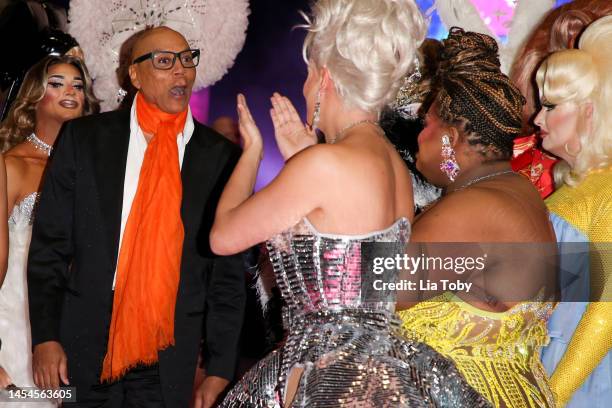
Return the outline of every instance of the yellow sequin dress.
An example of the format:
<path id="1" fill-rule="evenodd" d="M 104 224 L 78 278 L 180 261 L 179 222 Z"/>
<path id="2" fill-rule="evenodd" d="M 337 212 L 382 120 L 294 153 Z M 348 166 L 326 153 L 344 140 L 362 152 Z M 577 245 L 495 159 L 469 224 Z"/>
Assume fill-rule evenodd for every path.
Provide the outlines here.
<path id="1" fill-rule="evenodd" d="M 553 304 L 546 302 L 526 302 L 518 304 L 504 313 L 488 312 L 477 308 L 463 301 L 449 292 L 403 311 L 399 312 L 407 337 L 427 343 L 439 352 L 453 360 L 460 371 L 474 388 L 497 407 L 519 408 L 554 407 L 554 400 L 548 384 L 544 369 L 540 362 L 540 350 L 548 341 L 546 322 L 553 308 Z"/>
<path id="2" fill-rule="evenodd" d="M 557 397 L 559 405 L 564 405 L 581 386 L 612 348 L 612 283 L 608 276 L 612 271 L 612 254 L 610 250 L 612 239 L 612 168 L 601 171 L 592 171 L 577 187 L 563 186 L 546 200 L 549 210 L 569 223 L 586 236 L 591 245 L 590 277 L 592 298 L 605 301 L 589 303 L 570 341 L 564 354 L 551 377 L 551 387 Z M 591 403 L 606 404 L 593 406 L 612 406 L 612 401 L 591 401 Z"/>

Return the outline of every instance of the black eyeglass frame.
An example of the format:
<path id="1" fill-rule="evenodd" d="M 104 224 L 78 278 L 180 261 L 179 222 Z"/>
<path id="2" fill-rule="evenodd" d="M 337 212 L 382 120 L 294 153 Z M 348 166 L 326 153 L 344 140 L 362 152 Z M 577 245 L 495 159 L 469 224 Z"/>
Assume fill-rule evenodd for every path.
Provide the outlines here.
<path id="1" fill-rule="evenodd" d="M 173 68 L 178 58 L 180 62 L 183 68 L 193 68 L 197 67 L 199 63 L 200 51 L 199 49 L 188 49 L 178 52 L 169 51 L 161 50 L 157 50 L 143 55 L 133 60 L 132 65 L 151 59 L 153 67 L 157 69 L 164 70 L 169 70 Z M 173 60 L 171 65 L 167 68 L 160 68 L 155 65 L 154 60 L 155 56 L 160 53 L 173 54 Z M 193 59 L 197 59 L 197 63 L 192 66 L 186 67 L 181 59 L 179 58 L 181 54 L 185 53 L 188 52 L 192 52 Z"/>

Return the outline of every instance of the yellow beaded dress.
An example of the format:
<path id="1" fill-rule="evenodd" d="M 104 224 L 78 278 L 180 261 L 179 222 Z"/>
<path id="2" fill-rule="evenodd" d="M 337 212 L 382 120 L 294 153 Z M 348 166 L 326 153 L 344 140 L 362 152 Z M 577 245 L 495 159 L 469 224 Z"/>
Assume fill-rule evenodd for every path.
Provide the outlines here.
<path id="1" fill-rule="evenodd" d="M 497 407 L 520 408 L 551 407 L 555 406 L 553 397 L 548 385 L 546 375 L 540 360 L 540 350 L 548 341 L 546 322 L 553 308 L 553 304 L 548 302 L 526 302 L 518 304 L 505 312 L 488 312 L 475 307 L 457 297 L 449 291 L 437 297 L 418 304 L 410 309 L 399 312 L 406 335 L 410 338 L 426 343 L 445 356 L 453 360 L 470 385 Z"/>
<path id="2" fill-rule="evenodd" d="M 565 317 L 565 323 L 560 326 L 561 336 L 568 337 L 563 347 L 563 352 L 551 366 L 547 360 L 548 355 L 544 354 L 544 361 L 553 373 L 550 380 L 552 389 L 555 393 L 560 406 L 598 408 L 612 406 L 612 357 L 610 351 L 612 347 L 612 282 L 608 278 L 612 270 L 612 168 L 605 170 L 593 171 L 579 184 L 575 187 L 564 185 L 546 200 L 554 224 L 556 218 L 566 225 L 564 229 L 555 226 L 558 240 L 572 227 L 590 243 L 590 299 L 600 300 L 586 304 L 576 317 L 576 324 L 567 323 L 571 309 L 577 309 L 576 304 L 560 304 L 552 318 L 551 323 L 558 317 Z"/>

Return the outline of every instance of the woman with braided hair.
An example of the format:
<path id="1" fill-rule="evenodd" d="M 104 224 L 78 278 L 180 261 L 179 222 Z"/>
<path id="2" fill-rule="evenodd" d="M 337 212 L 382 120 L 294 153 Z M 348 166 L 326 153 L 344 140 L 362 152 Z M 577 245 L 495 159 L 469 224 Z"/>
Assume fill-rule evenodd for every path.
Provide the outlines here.
<path id="1" fill-rule="evenodd" d="M 432 81 L 426 109 L 425 127 L 418 137 L 417 167 L 431 183 L 444 189 L 442 196 L 414 220 L 411 242 L 420 244 L 427 256 L 439 255 L 444 249 L 437 243 L 454 242 L 451 250 L 458 254 L 457 248 L 480 248 L 482 243 L 494 243 L 482 271 L 460 276 L 472 285 L 471 290 L 455 293 L 445 289 L 428 291 L 430 298 L 415 304 L 404 298 L 398 309 L 413 306 L 399 313 L 408 337 L 428 344 L 454 362 L 470 384 L 496 407 L 552 407 L 554 403 L 539 356 L 540 348 L 547 343 L 546 320 L 553 307 L 552 296 L 555 291 L 555 270 L 542 264 L 547 258 L 539 251 L 546 250 L 556 257 L 555 238 L 544 204 L 537 191 L 529 181 L 511 170 L 510 163 L 514 138 L 520 134 L 523 96 L 500 70 L 497 45 L 493 38 L 454 27 L 443 42 L 438 70 Z M 425 271 L 430 281 L 441 278 L 445 271 L 433 269 Z M 526 256 L 519 256 L 516 251 L 525 251 Z M 532 246 L 537 253 L 528 253 Z"/>

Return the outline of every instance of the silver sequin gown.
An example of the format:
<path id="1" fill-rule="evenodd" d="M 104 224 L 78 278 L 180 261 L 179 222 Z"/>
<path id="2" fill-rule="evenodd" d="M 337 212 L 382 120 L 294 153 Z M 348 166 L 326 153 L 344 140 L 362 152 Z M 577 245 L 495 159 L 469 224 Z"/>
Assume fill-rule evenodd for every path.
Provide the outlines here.
<path id="1" fill-rule="evenodd" d="M 405 219 L 400 219 L 387 229 L 364 235 L 343 236 L 319 233 L 305 218 L 295 226 L 268 241 L 267 245 L 279 288 L 286 302 L 285 319 L 288 336 L 283 346 L 270 354 L 252 368 L 233 388 L 222 403 L 221 407 L 284 407 L 286 383 L 294 368 L 304 369 L 291 407 L 484 407 L 490 407 L 489 403 L 467 384 L 451 362 L 424 344 L 407 341 L 399 335 L 398 321 L 394 314 L 394 302 L 362 302 L 361 295 L 362 280 L 373 280 L 374 274 L 362 275 L 360 268 L 360 251 L 362 242 L 391 242 L 408 243 L 411 224 Z"/>

